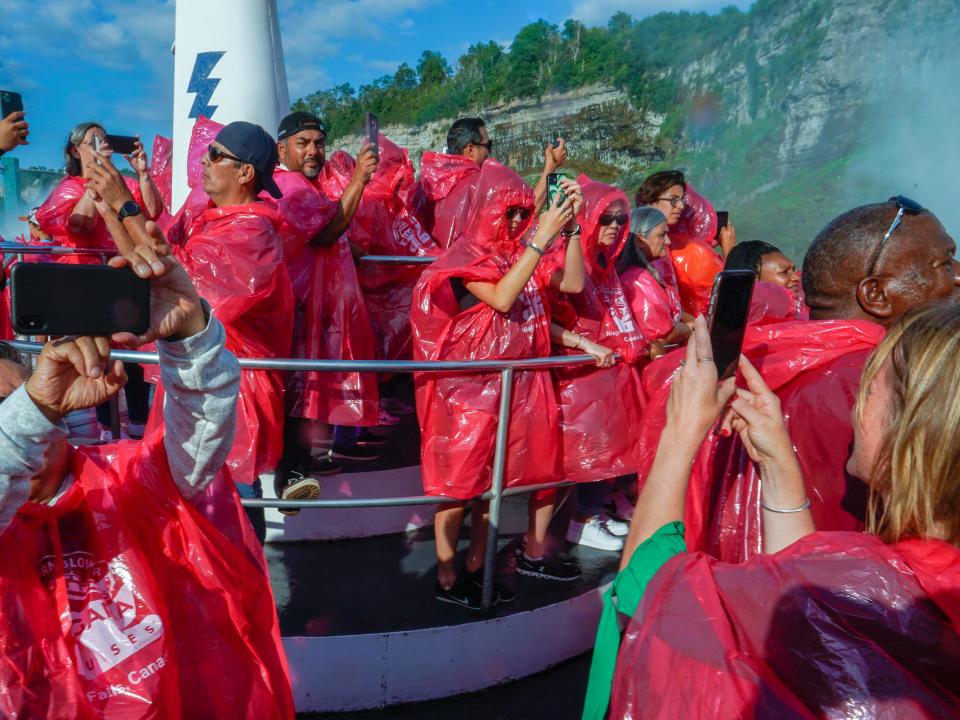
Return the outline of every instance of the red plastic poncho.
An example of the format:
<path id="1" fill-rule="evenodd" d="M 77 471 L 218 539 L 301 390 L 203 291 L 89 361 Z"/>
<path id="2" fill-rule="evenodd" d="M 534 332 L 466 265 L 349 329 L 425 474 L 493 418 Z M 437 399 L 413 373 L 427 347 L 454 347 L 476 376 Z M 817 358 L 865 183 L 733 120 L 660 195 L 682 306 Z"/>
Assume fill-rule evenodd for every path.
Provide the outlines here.
<path id="1" fill-rule="evenodd" d="M 707 313 L 714 277 L 724 268 L 724 261 L 714 250 L 716 243 L 717 219 L 712 205 L 688 183 L 685 189 L 687 204 L 677 224 L 669 229 L 671 248 L 683 309 L 693 316 Z"/>
<path id="2" fill-rule="evenodd" d="M 157 134 L 154 138 L 150 171 L 151 176 L 163 200 L 165 210 L 169 213 L 171 209 L 172 185 L 172 176 L 173 166 L 172 162 L 173 148 L 172 140 Z"/>
<path id="3" fill-rule="evenodd" d="M 71 232 L 69 221 L 74 208 L 86 192 L 87 179 L 79 176 L 66 176 L 54 189 L 51 194 L 36 212 L 36 216 L 40 229 L 51 236 L 55 244 L 66 247 L 116 251 L 116 246 L 103 220 L 97 214 L 93 231 L 87 235 L 81 235 Z M 54 257 L 56 261 L 71 264 L 103 264 L 99 256 L 61 255 Z M 154 219 L 147 213 L 137 179 L 124 176 L 123 180 L 148 219 Z"/>
<path id="4" fill-rule="evenodd" d="M 298 357 L 337 360 L 375 360 L 375 342 L 349 244 L 350 228 L 329 248 L 304 244 L 328 224 L 336 212 L 339 199 L 353 171 L 354 160 L 344 152 L 338 150 L 325 164 L 321 175 L 310 184 L 317 197 L 302 196 L 301 209 L 295 210 L 290 202 L 282 206 L 288 227 L 295 225 L 293 234 L 283 233 L 303 250 L 292 258 L 291 270 L 299 302 L 293 353 Z M 289 414 L 321 421 L 330 425 L 371 426 L 379 425 L 379 395 L 376 374 L 351 372 L 303 372 L 292 374 L 287 385 L 290 393 Z M 275 176 L 289 186 L 303 187 L 301 181 L 293 177 L 294 173 L 280 172 Z"/>
<path id="5" fill-rule="evenodd" d="M 174 253 L 186 269 L 201 296 L 207 300 L 227 331 L 227 349 L 239 357 L 268 358 L 290 357 L 294 300 L 277 230 L 282 220 L 273 205 L 258 202 L 247 205 L 208 209 L 195 217 L 187 230 L 185 244 L 174 247 Z M 281 371 L 244 370 L 241 375 L 237 414 L 237 430 L 233 448 L 224 466 L 225 475 L 235 483 L 252 484 L 261 473 L 273 471 L 283 449 L 284 377 Z M 158 395 L 152 406 L 148 433 L 162 427 L 162 388 L 158 386 Z"/>
<path id="6" fill-rule="evenodd" d="M 479 177 L 480 166 L 462 155 L 453 155 L 428 151 L 422 154 L 420 169 L 420 178 L 413 193 L 413 206 L 414 212 L 425 231 L 432 236 L 441 248 L 447 248 L 468 229 L 466 222 L 472 207 Z M 484 164 L 497 161 L 487 159 Z"/>
<path id="7" fill-rule="evenodd" d="M 883 335 L 883 328 L 868 321 L 786 321 L 748 328 L 742 349 L 780 400 L 805 479 L 815 526 L 821 530 L 862 530 L 867 487 L 844 471 L 853 435 L 851 414 L 864 363 Z M 759 474 L 737 437 L 725 438 L 710 434 L 701 447 L 691 473 L 685 508 L 685 540 L 690 551 L 702 550 L 725 562 L 740 562 L 762 552 Z M 641 458 L 639 476 L 642 482 L 651 467 L 664 423 L 670 380 L 682 356 L 682 349 L 655 361 L 643 373 L 642 381 L 646 398 L 641 436 Z"/>
<path id="8" fill-rule="evenodd" d="M 757 281 L 754 286 L 747 322 L 751 325 L 760 325 L 775 322 L 794 320 L 809 319 L 800 316 L 797 297 L 787 289 L 775 283 Z"/>
<path id="9" fill-rule="evenodd" d="M 667 563 L 652 580 L 622 642 L 610 706 L 610 718 L 714 720 L 720 718 L 864 718 L 889 719 L 952 718 L 960 715 L 960 695 L 956 675 L 960 662 L 960 550 L 938 540 L 908 540 L 888 547 L 875 537 L 854 533 L 820 533 L 809 535 L 776 555 L 759 556 L 741 566 L 721 563 L 701 554 L 682 554 Z"/>
<path id="10" fill-rule="evenodd" d="M 161 440 L 74 450 L 70 465 L 74 482 L 54 506 L 26 503 L 0 538 L 0 713 L 5 717 L 86 720 L 101 718 L 145 719 L 294 718 L 294 709 L 272 592 L 263 569 L 181 497 L 171 477 Z M 220 495 L 219 502 L 230 505 L 230 496 Z"/>
<path id="11" fill-rule="evenodd" d="M 418 257 L 439 255 L 441 251 L 430 235 L 424 231 L 416 217 L 410 212 L 403 199 L 413 185 L 413 167 L 406 152 L 381 134 L 378 169 L 367 186 L 349 232 L 350 239 L 368 254 Z M 358 270 L 358 276 L 377 343 L 378 358 L 390 360 L 409 360 L 413 354 L 409 320 L 413 289 L 424 269 L 423 265 L 392 265 L 363 263 Z"/>
<path id="12" fill-rule="evenodd" d="M 481 302 L 461 311 L 450 280 L 499 282 L 523 251 L 519 242 L 508 237 L 505 214 L 510 206 L 533 208 L 533 192 L 516 173 L 498 164 L 484 164 L 478 183 L 467 232 L 425 270 L 415 290 L 411 316 L 414 356 L 417 360 L 450 360 L 515 359 L 550 355 L 549 310 L 546 295 L 549 279 L 548 271 L 541 263 L 508 313 L 502 313 Z M 425 493 L 468 499 L 490 488 L 500 391 L 500 373 L 460 373 L 421 373 L 415 375 L 417 408 L 421 431 L 421 464 Z M 555 480 L 555 464 L 558 453 L 557 405 L 549 370 L 517 372 L 514 376 L 504 487 Z"/>
<path id="13" fill-rule="evenodd" d="M 560 465 L 563 479 L 575 481 L 596 481 L 635 472 L 638 458 L 638 437 L 636 431 L 641 421 L 639 376 L 630 364 L 639 358 L 648 345 L 635 324 L 615 269 L 616 258 L 622 250 L 629 228 L 622 225 L 614 244 L 602 250 L 596 242 L 600 231 L 599 218 L 614 202 L 621 202 L 624 210 L 629 207 L 625 193 L 617 188 L 593 181 L 583 175 L 577 179 L 583 190 L 584 202 L 579 219 L 582 228 L 581 237 L 586 273 L 583 291 L 578 294 L 551 294 L 551 306 L 556 321 L 570 330 L 623 355 L 625 360 L 608 369 L 599 369 L 593 366 L 553 370 L 560 407 L 561 450 Z M 582 354 L 583 350 L 566 348 L 562 354 Z"/>
<path id="14" fill-rule="evenodd" d="M 9 340 L 14 339 L 14 333 L 11 321 L 11 311 L 9 301 L 9 289 L 5 288 L 0 294 L 0 340 Z"/>
<path id="15" fill-rule="evenodd" d="M 633 317 L 643 337 L 649 341 L 660 340 L 670 335 L 676 325 L 681 319 L 681 302 L 673 266 L 672 256 L 668 248 L 666 257 L 652 261 L 651 265 L 659 274 L 659 282 L 648 269 L 640 267 L 630 267 L 619 277 L 630 306 Z"/>

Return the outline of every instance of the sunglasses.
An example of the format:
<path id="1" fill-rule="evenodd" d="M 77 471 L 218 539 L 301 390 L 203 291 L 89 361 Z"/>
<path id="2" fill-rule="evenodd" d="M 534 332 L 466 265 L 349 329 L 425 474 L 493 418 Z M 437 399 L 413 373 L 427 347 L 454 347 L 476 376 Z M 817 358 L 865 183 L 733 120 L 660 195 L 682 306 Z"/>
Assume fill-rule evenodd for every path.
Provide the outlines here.
<path id="1" fill-rule="evenodd" d="M 601 226 L 608 226 L 615 223 L 620 226 L 625 226 L 629 220 L 629 214 L 625 213 L 605 213 L 600 216 L 598 221 Z"/>
<path id="2" fill-rule="evenodd" d="M 486 149 L 490 153 L 492 153 L 493 144 L 493 140 L 489 140 L 485 143 L 478 142 L 470 143 L 471 144 L 478 147 L 482 147 Z"/>
<path id="3" fill-rule="evenodd" d="M 664 202 L 668 202 L 673 209 L 679 206 L 687 206 L 687 196 L 683 195 L 678 197 L 672 196 L 661 197 L 657 199 L 658 202 L 662 201 Z"/>
<path id="4" fill-rule="evenodd" d="M 904 214 L 917 215 L 923 212 L 924 208 L 919 203 L 904 196 L 895 196 L 890 198 L 888 202 L 895 202 L 898 209 L 897 214 L 873 255 L 871 261 L 867 275 L 872 276 L 882 251 L 887 241 L 900 225 Z"/>
<path id="5" fill-rule="evenodd" d="M 244 162 L 239 158 L 211 145 L 207 148 L 207 155 L 211 163 L 218 163 L 225 158 L 242 164 Z"/>
<path id="6" fill-rule="evenodd" d="M 513 220 L 518 217 L 521 221 L 525 220 L 530 216 L 532 211 L 530 208 L 518 207 L 509 207 L 506 212 L 506 216 L 509 220 Z"/>

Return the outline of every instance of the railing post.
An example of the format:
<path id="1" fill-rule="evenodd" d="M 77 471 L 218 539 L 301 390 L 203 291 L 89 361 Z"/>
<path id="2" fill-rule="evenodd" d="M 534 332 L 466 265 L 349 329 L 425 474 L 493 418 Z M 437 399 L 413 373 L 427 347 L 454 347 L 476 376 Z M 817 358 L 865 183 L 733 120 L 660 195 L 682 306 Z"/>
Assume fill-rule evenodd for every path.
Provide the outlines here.
<path id="1" fill-rule="evenodd" d="M 496 575 L 496 562 L 503 488 L 511 412 L 513 368 L 507 368 L 501 371 L 501 381 L 500 402 L 496 435 L 489 517 L 488 532 L 485 556 L 482 595 L 482 608 L 487 611 L 492 607 L 494 599 L 494 582 Z"/>

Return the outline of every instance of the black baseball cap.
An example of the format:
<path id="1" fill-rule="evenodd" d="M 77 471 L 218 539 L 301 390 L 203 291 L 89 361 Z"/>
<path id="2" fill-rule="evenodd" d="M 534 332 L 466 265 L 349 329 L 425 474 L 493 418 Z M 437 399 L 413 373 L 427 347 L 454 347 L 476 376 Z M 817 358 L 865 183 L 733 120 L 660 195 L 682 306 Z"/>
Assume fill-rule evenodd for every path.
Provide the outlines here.
<path id="1" fill-rule="evenodd" d="M 303 130 L 318 130 L 322 132 L 326 135 L 326 129 L 323 121 L 311 113 L 303 111 L 297 111 L 288 115 L 281 120 L 278 130 L 278 141 L 281 141 Z"/>
<path id="2" fill-rule="evenodd" d="M 253 165 L 259 176 L 264 189 L 273 197 L 278 199 L 282 197 L 282 193 L 272 177 L 279 158 L 275 141 L 261 126 L 243 121 L 234 121 L 223 127 L 214 139 L 243 162 Z"/>

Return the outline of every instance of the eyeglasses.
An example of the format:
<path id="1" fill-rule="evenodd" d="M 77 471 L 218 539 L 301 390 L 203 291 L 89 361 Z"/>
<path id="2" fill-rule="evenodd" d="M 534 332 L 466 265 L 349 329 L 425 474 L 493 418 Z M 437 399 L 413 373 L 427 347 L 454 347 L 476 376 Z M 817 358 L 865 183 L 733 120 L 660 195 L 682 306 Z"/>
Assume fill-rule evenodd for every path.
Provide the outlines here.
<path id="1" fill-rule="evenodd" d="M 224 151 L 212 145 L 209 145 L 207 151 L 208 157 L 211 163 L 218 163 L 225 158 L 242 164 L 244 161 L 239 158 Z"/>
<path id="2" fill-rule="evenodd" d="M 681 196 L 669 196 L 657 198 L 657 202 L 663 201 L 669 203 L 671 207 L 675 208 L 679 206 L 687 206 L 687 195 Z"/>
<path id="3" fill-rule="evenodd" d="M 532 210 L 528 208 L 516 206 L 507 209 L 506 216 L 509 220 L 513 220 L 518 217 L 522 221 L 527 219 L 531 214 Z"/>
<path id="4" fill-rule="evenodd" d="M 629 214 L 625 213 L 605 213 L 599 216 L 599 224 L 602 226 L 608 226 L 615 222 L 618 226 L 625 226 L 629 220 Z"/>
<path id="5" fill-rule="evenodd" d="M 478 147 L 482 147 L 486 149 L 488 153 L 492 153 L 493 141 L 488 139 L 487 143 L 482 143 L 478 142 L 470 143 L 471 144 Z"/>
<path id="6" fill-rule="evenodd" d="M 900 225 L 904 214 L 913 215 L 917 215 L 923 212 L 924 208 L 919 203 L 904 196 L 896 196 L 889 198 L 889 202 L 895 202 L 898 209 L 897 214 L 873 255 L 868 269 L 867 276 L 872 276 L 881 253 L 887 241 Z"/>

